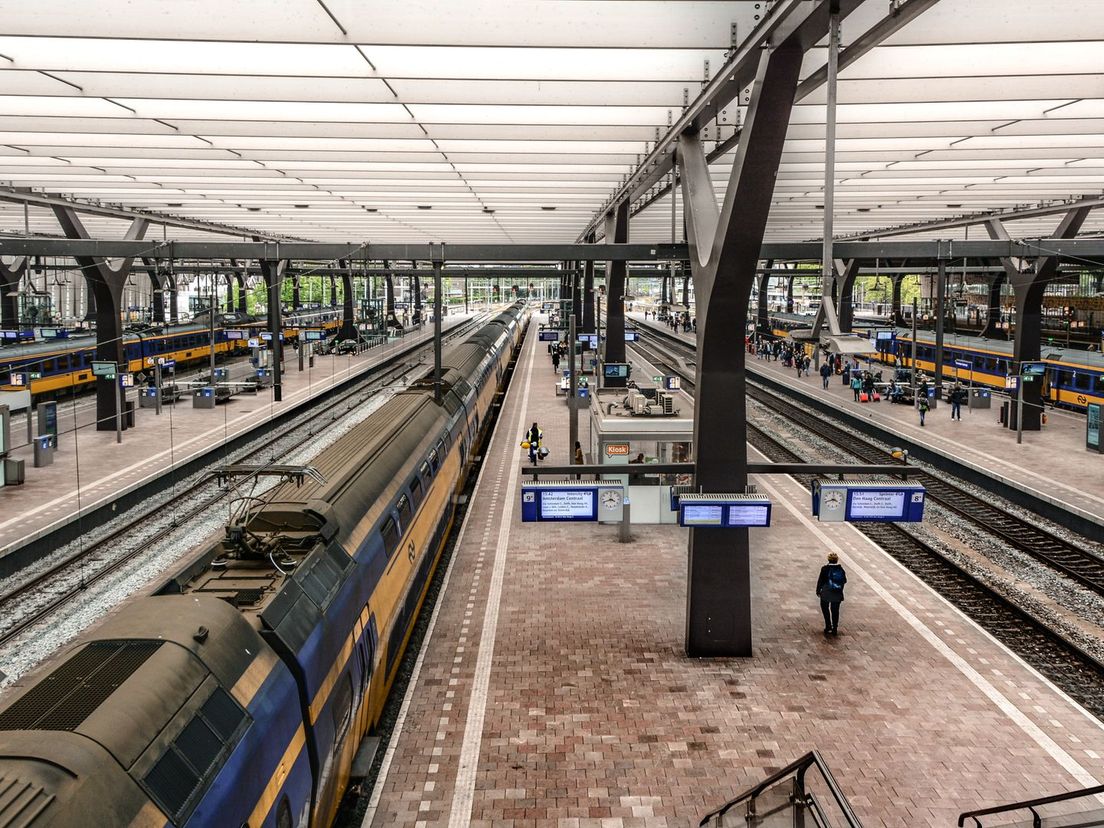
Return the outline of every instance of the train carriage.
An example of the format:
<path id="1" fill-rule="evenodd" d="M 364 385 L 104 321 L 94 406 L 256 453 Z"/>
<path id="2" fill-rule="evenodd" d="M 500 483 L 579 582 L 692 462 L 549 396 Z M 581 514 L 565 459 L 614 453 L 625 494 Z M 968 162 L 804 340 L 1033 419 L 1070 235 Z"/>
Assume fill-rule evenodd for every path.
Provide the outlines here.
<path id="1" fill-rule="evenodd" d="M 454 515 L 457 492 L 470 470 L 473 451 L 485 434 L 490 409 L 522 332 L 519 304 L 443 355 L 442 405 L 435 403 L 432 377 L 415 382 L 322 452 L 314 462 L 321 476 L 278 485 L 263 498 L 245 497 L 223 540 L 212 544 L 150 597 L 137 600 L 69 649 L 77 654 L 39 669 L 0 714 L 0 776 L 17 778 L 34 800 L 23 826 L 69 825 L 82 813 L 94 824 L 271 826 L 282 828 L 330 825 L 346 786 L 359 745 L 378 721 Z M 74 680 L 59 686 L 57 675 L 87 675 L 70 664 L 94 646 L 119 649 L 102 681 Z M 69 716 L 94 720 L 96 727 L 80 725 L 56 739 L 42 739 L 42 731 L 64 730 Z M 63 719 L 31 719 L 21 711 L 53 708 Z M 113 738 L 132 746 L 125 755 L 112 751 Z"/>

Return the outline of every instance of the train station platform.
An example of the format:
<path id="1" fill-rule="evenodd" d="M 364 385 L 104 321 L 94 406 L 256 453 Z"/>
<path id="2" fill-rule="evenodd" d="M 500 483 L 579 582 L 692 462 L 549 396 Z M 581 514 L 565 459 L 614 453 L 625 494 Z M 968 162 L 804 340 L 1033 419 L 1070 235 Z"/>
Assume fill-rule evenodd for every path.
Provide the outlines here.
<path id="1" fill-rule="evenodd" d="M 765 376 L 818 400 L 831 400 L 832 407 L 964 465 L 978 474 L 993 478 L 1072 513 L 1086 521 L 1104 526 L 1104 456 L 1085 451 L 1085 415 L 1059 409 L 1046 409 L 1048 423 L 1039 431 L 1024 432 L 1022 445 L 1016 443 L 1016 432 L 999 425 L 1000 405 L 1007 398 L 994 392 L 991 409 L 970 409 L 963 405 L 961 420 L 950 420 L 951 405 L 944 401 L 927 414 L 925 425 L 920 427 L 918 414 L 912 406 L 891 404 L 887 399 L 872 403 L 855 403 L 853 392 L 838 375 L 830 378 L 829 389 L 823 390 L 821 378 L 811 366 L 809 377 L 797 377 L 795 369 L 784 367 L 780 361 L 761 360 L 750 354 L 746 355 L 748 372 Z M 644 321 L 641 313 L 629 313 L 634 323 L 674 333 L 670 328 L 652 320 Z M 891 375 L 890 367 L 874 361 L 870 369 Z M 678 331 L 678 337 L 694 345 L 695 335 Z M 867 366 L 865 360 L 859 360 L 864 370 Z"/>
<path id="2" fill-rule="evenodd" d="M 704 814 L 814 747 L 820 750 L 865 826 L 950 826 L 961 811 L 1089 785 L 1103 779 L 1104 726 L 847 524 L 816 524 L 810 518 L 808 492 L 786 477 L 755 480 L 775 503 L 772 528 L 752 532 L 754 658 L 699 660 L 684 656 L 687 531 L 674 526 L 633 526 L 634 541 L 618 544 L 616 526 L 519 522 L 523 429 L 539 421 L 554 465 L 569 462 L 567 408 L 554 392 L 551 363 L 531 328 L 486 459 L 364 818 L 363 825 L 596 828 L 692 825 Z M 813 586 L 827 550 L 838 551 L 850 577 L 838 638 L 825 638 Z"/>
<path id="3" fill-rule="evenodd" d="M 135 427 L 124 430 L 121 444 L 116 443 L 116 432 L 95 430 L 95 400 L 86 396 L 58 402 L 59 447 L 51 465 L 34 468 L 32 447 L 25 443 L 8 455 L 25 460 L 25 482 L 21 485 L 0 487 L 0 562 L 20 548 L 137 489 L 161 475 L 183 466 L 215 446 L 223 444 L 369 370 L 412 346 L 432 341 L 432 325 L 412 330 L 404 336 L 356 355 L 315 356 L 314 366 L 299 372 L 297 351 L 285 349 L 281 403 L 274 403 L 272 387 L 260 389 L 256 394 L 238 394 L 210 409 L 194 409 L 189 391 L 174 404 L 164 404 L 160 416 L 151 408 L 135 408 Z M 13 443 L 25 440 L 23 414 L 13 417 Z M 445 332 L 471 317 L 461 314 L 444 317 L 441 324 Z M 246 365 L 231 366 L 232 380 L 245 372 Z M 130 399 L 136 399 L 137 389 L 130 389 Z"/>

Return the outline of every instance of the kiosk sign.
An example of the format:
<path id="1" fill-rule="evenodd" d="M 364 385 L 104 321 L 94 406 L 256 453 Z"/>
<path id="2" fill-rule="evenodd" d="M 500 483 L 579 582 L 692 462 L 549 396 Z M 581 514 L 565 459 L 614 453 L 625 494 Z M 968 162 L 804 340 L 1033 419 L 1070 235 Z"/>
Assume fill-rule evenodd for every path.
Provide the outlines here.
<path id="1" fill-rule="evenodd" d="M 1086 439 L 1086 448 L 1104 453 L 1104 446 L 1101 439 L 1102 413 L 1102 406 L 1098 403 L 1088 403 L 1087 408 Z"/>

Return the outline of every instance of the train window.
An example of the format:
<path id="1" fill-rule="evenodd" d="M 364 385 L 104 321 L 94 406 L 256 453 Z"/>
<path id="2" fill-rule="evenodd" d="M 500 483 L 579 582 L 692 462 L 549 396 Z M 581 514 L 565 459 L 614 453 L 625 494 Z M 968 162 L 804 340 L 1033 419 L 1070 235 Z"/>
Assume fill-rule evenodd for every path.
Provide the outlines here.
<path id="1" fill-rule="evenodd" d="M 396 504 L 396 511 L 398 512 L 400 520 L 400 525 L 405 526 L 409 525 L 412 510 L 410 500 L 406 495 L 401 495 Z"/>
<path id="2" fill-rule="evenodd" d="M 348 730 L 351 719 L 351 712 L 353 697 L 352 683 L 350 674 L 346 672 L 338 683 L 334 691 L 334 701 L 332 709 L 335 737 L 334 742 L 334 749 L 336 750 L 344 738 Z"/>
<path id="3" fill-rule="evenodd" d="M 1057 371 L 1057 382 L 1062 387 L 1071 387 L 1073 383 L 1073 379 L 1074 375 L 1072 371 L 1062 370 Z"/>
<path id="4" fill-rule="evenodd" d="M 432 472 L 427 462 L 423 462 L 419 468 L 419 476 L 424 480 L 428 482 L 432 475 Z"/>
<path id="5" fill-rule="evenodd" d="M 49 373 L 53 373 L 55 370 L 55 359 L 47 359 L 42 361 L 39 369 L 43 374 Z"/>
<path id="6" fill-rule="evenodd" d="M 387 557 L 390 558 L 397 547 L 399 539 L 399 534 L 398 527 L 394 519 L 389 516 L 386 519 L 380 531 Z"/>
<path id="7" fill-rule="evenodd" d="M 170 747 L 145 777 L 143 781 L 153 796 L 168 813 L 173 820 L 177 821 L 191 793 L 198 785 L 199 780 L 197 775 L 175 751 Z"/>
<path id="8" fill-rule="evenodd" d="M 416 509 L 420 505 L 424 498 L 424 493 L 421 481 L 418 477 L 415 477 L 411 483 L 409 489 L 411 503 L 413 508 Z"/>
<path id="9" fill-rule="evenodd" d="M 428 460 L 434 474 L 439 470 L 439 458 L 437 449 L 432 449 L 428 457 Z"/>
<path id="10" fill-rule="evenodd" d="M 216 688 L 212 695 L 202 707 L 202 714 L 223 741 L 228 741 L 237 730 L 245 718 L 245 712 L 232 698 L 229 694 L 220 688 Z"/>
<path id="11" fill-rule="evenodd" d="M 190 802 L 194 800 L 206 783 L 212 779 L 217 769 L 220 757 L 234 746 L 232 738 L 246 718 L 245 712 L 222 688 L 216 688 L 214 692 L 171 744 L 143 780 L 154 799 L 158 801 L 176 822 L 183 822 Z"/>
<path id="12" fill-rule="evenodd" d="M 1085 373 L 1074 373 L 1074 384 L 1077 389 L 1086 391 L 1090 389 L 1090 375 Z"/>

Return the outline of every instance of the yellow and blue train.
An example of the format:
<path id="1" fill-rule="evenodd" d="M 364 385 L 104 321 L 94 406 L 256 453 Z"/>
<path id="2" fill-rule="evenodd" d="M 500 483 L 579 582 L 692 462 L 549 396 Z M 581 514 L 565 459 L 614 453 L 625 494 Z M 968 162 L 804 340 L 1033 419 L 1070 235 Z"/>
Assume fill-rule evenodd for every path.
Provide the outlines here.
<path id="1" fill-rule="evenodd" d="M 1104 353 L 1045 345 L 1041 350 L 1041 361 L 1047 364 L 1042 386 L 1042 397 L 1054 405 L 1084 411 L 1089 403 L 1104 403 Z M 943 373 L 945 378 L 1003 389 L 1011 370 L 1012 342 L 969 336 L 947 334 L 944 340 Z M 909 328 L 893 327 L 888 320 L 879 318 L 856 318 L 854 328 L 857 334 L 873 337 L 876 330 L 894 330 L 894 339 L 889 343 L 872 343 L 871 351 L 882 362 L 908 368 L 912 363 L 912 334 Z M 800 314 L 770 314 L 771 334 L 784 339 L 792 330 L 811 327 L 813 316 Z M 917 336 L 916 364 L 918 369 L 935 375 L 935 335 L 921 330 Z"/>
<path id="2" fill-rule="evenodd" d="M 0 390 L 27 390 L 27 386 L 10 385 L 11 373 L 37 377 L 28 380 L 33 399 L 48 399 L 89 389 L 95 382 L 91 363 L 95 359 L 96 338 L 94 333 L 81 332 L 64 339 L 48 339 L 0 347 Z M 124 370 L 132 373 L 149 369 L 148 359 L 160 357 L 175 361 L 178 366 L 204 363 L 210 359 L 210 322 L 192 322 L 163 328 L 130 329 L 123 336 Z M 215 349 L 217 357 L 248 353 L 247 339 L 228 339 L 227 330 L 243 330 L 252 338 L 267 330 L 267 323 L 237 312 L 226 312 L 219 315 L 215 333 Z M 283 319 L 283 334 L 286 341 L 296 340 L 300 328 L 322 328 L 330 335 L 341 326 L 340 310 L 325 309 L 291 314 Z"/>
<path id="3" fill-rule="evenodd" d="M 313 463 L 320 475 L 278 485 L 262 498 L 244 498 L 223 539 L 208 547 L 152 595 L 135 600 L 28 677 L 0 710 L 0 773 L 8 792 L 17 791 L 17 824 L 31 828 L 75 825 L 311 828 L 330 825 L 346 788 L 357 749 L 376 725 L 454 517 L 458 494 L 487 429 L 490 411 L 523 333 L 524 309 L 519 303 L 443 354 L 442 403 L 436 403 L 431 376 L 414 383 L 322 452 Z M 0 801 L 0 822 L 5 812 L 10 796 Z"/>

